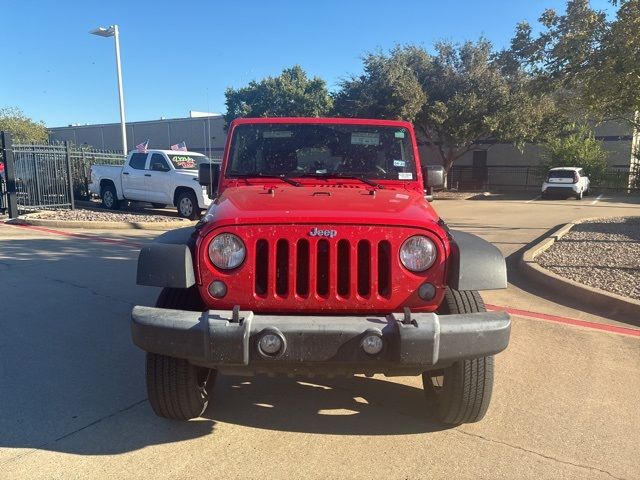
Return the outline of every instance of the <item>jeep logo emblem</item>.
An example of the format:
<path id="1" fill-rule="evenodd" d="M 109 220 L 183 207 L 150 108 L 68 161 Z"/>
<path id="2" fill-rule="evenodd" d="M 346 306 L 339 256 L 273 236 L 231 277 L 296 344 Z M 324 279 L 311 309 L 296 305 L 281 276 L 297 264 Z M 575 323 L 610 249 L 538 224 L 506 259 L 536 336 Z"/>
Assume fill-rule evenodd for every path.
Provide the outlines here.
<path id="1" fill-rule="evenodd" d="M 315 237 L 324 237 L 333 238 L 337 236 L 337 231 L 335 230 L 327 230 L 319 229 L 315 226 L 309 233 L 310 236 Z"/>

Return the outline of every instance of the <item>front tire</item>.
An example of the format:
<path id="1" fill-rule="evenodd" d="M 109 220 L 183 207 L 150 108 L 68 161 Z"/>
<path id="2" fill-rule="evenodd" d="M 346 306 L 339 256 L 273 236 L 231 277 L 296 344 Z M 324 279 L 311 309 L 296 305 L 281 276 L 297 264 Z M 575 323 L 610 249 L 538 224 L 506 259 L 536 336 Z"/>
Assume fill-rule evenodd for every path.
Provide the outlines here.
<path id="1" fill-rule="evenodd" d="M 178 420 L 187 420 L 201 416 L 209 404 L 210 394 L 216 378 L 216 370 L 201 367 L 190 364 L 187 360 L 149 352 L 146 356 L 146 383 L 149 402 L 154 412 L 161 417 Z M 164 288 L 157 300 L 156 307 L 197 311 L 203 311 L 205 307 L 199 295 L 197 288 L 193 287 L 188 289 L 180 289 Z"/>
<path id="2" fill-rule="evenodd" d="M 110 184 L 103 186 L 101 193 L 101 197 L 103 206 L 108 209 L 113 210 L 118 210 L 120 207 L 120 202 L 118 199 L 116 190 L 114 186 Z"/>
<path id="3" fill-rule="evenodd" d="M 179 194 L 176 202 L 177 206 L 178 215 L 182 218 L 186 218 L 192 220 L 196 220 L 199 216 L 200 212 L 195 194 L 191 191 L 184 191 Z"/>
<path id="4" fill-rule="evenodd" d="M 423 385 L 427 399 L 427 403 L 434 418 L 441 423 L 452 425 L 477 422 L 485 416 L 491 399 L 493 384 L 494 356 L 483 357 L 458 361 L 452 365 L 440 370 L 423 373 Z M 458 291 L 447 288 L 444 299 L 438 311 L 439 314 L 473 313 L 486 311 L 483 300 L 477 291 Z"/>

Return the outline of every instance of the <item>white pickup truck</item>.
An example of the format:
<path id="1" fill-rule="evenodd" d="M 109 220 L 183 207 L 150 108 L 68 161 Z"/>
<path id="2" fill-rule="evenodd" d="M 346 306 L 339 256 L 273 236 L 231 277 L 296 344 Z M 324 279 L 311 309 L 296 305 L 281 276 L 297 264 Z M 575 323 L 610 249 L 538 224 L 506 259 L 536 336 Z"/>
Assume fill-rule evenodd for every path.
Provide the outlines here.
<path id="1" fill-rule="evenodd" d="M 118 209 L 122 201 L 148 202 L 158 209 L 170 204 L 176 206 L 180 217 L 192 219 L 198 218 L 202 210 L 206 209 L 211 202 L 204 189 L 198 182 L 198 165 L 210 161 L 207 157 L 199 153 L 167 150 L 154 150 L 144 153 L 133 150 L 127 157 L 124 166 L 95 165 L 91 166 L 91 182 L 89 186 L 90 192 L 101 197 L 104 207 L 111 209 Z"/>

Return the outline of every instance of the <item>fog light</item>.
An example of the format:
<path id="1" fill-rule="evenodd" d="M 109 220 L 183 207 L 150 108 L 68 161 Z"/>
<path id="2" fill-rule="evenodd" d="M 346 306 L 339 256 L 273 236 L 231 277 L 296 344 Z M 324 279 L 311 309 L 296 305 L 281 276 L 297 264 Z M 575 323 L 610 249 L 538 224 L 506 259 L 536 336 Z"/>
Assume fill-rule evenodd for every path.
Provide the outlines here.
<path id="1" fill-rule="evenodd" d="M 223 298 L 227 292 L 227 288 L 225 283 L 221 281 L 213 281 L 208 288 L 210 294 L 215 298 Z"/>
<path id="2" fill-rule="evenodd" d="M 260 351 L 264 354 L 272 356 L 276 355 L 282 348 L 283 344 L 283 341 L 281 337 L 275 333 L 265 333 L 260 339 L 258 344 Z"/>
<path id="3" fill-rule="evenodd" d="M 375 334 L 369 334 L 365 336 L 362 342 L 362 347 L 365 352 L 370 355 L 376 355 L 382 351 L 384 345 L 383 340 L 379 335 Z"/>
<path id="4" fill-rule="evenodd" d="M 436 293 L 436 291 L 435 286 L 429 283 L 425 283 L 420 286 L 418 293 L 420 298 L 426 301 L 433 299 Z"/>

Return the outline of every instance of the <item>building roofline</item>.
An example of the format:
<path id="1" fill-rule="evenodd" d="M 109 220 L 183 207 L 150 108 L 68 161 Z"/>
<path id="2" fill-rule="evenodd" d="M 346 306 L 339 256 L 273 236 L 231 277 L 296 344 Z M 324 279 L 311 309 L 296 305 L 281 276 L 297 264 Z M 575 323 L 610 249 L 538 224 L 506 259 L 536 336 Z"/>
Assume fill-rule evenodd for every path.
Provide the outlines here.
<path id="1" fill-rule="evenodd" d="M 224 115 L 220 114 L 216 115 L 197 117 L 188 117 L 166 118 L 150 120 L 126 122 L 126 125 L 139 125 L 163 122 L 195 121 L 200 121 L 204 119 L 215 119 L 224 118 Z M 113 122 L 107 123 L 81 125 L 71 125 L 52 127 L 47 127 L 48 130 L 54 130 L 74 128 L 79 128 L 77 129 L 86 128 L 104 127 L 113 126 L 119 126 L 121 122 Z"/>

